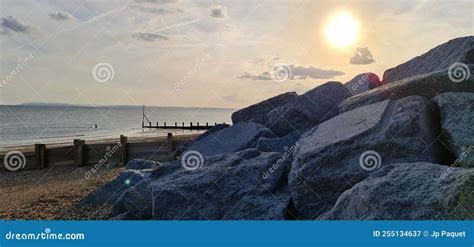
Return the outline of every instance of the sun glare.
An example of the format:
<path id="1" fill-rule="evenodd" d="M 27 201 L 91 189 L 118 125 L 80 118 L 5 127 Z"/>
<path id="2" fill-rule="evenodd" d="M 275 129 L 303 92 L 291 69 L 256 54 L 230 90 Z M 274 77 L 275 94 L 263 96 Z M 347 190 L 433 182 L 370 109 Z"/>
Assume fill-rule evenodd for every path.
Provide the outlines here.
<path id="1" fill-rule="evenodd" d="M 331 19 L 326 27 L 326 36 L 330 43 L 335 46 L 339 48 L 343 48 L 348 46 L 352 44 L 357 40 L 358 34 L 358 23 L 350 14 L 346 13 L 341 13 L 331 18 Z"/>

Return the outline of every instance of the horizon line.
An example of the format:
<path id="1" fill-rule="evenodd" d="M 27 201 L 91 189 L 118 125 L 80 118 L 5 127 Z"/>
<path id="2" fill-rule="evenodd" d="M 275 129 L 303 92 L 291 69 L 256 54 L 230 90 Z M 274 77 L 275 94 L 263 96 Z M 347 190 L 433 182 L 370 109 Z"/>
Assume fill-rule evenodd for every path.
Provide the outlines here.
<path id="1" fill-rule="evenodd" d="M 81 104 L 67 103 L 49 102 L 45 103 L 39 102 L 23 102 L 25 103 L 11 104 L 0 104 L 0 106 L 66 106 L 87 107 L 118 107 L 122 106 L 131 107 L 152 107 L 173 108 L 190 108 L 209 109 L 213 109 L 234 110 L 238 110 L 235 108 L 211 107 L 193 106 L 167 106 L 147 105 L 121 104 L 112 105 L 110 104 Z"/>

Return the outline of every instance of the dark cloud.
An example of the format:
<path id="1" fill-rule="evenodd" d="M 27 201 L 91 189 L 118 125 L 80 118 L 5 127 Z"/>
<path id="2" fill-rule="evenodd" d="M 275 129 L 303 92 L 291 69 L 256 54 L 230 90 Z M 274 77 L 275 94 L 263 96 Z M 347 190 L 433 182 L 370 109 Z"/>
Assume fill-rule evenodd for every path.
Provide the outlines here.
<path id="1" fill-rule="evenodd" d="M 238 78 L 243 79 L 260 80 L 273 80 L 271 76 L 270 72 L 264 72 L 258 75 L 253 75 L 247 72 L 244 72 L 242 75 L 238 76 Z"/>
<path id="2" fill-rule="evenodd" d="M 320 69 L 313 66 L 306 67 L 302 66 L 298 66 L 290 65 L 291 71 L 292 69 L 293 79 L 303 79 L 303 80 L 308 78 L 317 79 L 328 79 L 332 78 L 336 76 L 344 75 L 344 72 L 335 70 L 330 70 Z"/>
<path id="3" fill-rule="evenodd" d="M 70 14 L 66 12 L 57 12 L 55 13 L 50 13 L 49 16 L 52 19 L 58 21 L 68 21 L 76 19 Z"/>
<path id="4" fill-rule="evenodd" d="M 211 16 L 217 18 L 223 18 L 227 17 L 227 7 L 223 6 L 216 6 L 211 8 L 210 13 Z"/>
<path id="5" fill-rule="evenodd" d="M 9 17 L 0 18 L 0 33 L 3 34 L 9 34 L 13 32 L 18 33 L 31 33 L 34 29 L 34 28 L 28 25 L 23 23 L 19 20 L 16 18 L 12 16 L 7 16 Z"/>
<path id="6" fill-rule="evenodd" d="M 317 68 L 313 66 L 308 67 L 295 65 L 284 65 L 281 69 L 286 70 L 281 72 L 277 71 L 275 72 L 280 73 L 285 73 L 289 80 L 296 80 L 317 79 L 328 79 L 345 74 L 344 72 L 335 70 L 329 70 Z M 273 80 L 272 73 L 271 71 L 266 71 L 262 73 L 257 75 L 246 72 L 237 77 L 243 79 L 258 80 Z"/>
<path id="7" fill-rule="evenodd" d="M 180 2 L 180 0 L 135 0 L 135 2 L 139 3 L 143 3 L 160 4 L 171 4 Z"/>
<path id="8" fill-rule="evenodd" d="M 52 19 L 58 21 L 63 21 L 74 20 L 75 18 L 73 16 L 66 12 L 58 12 L 54 13 L 50 13 L 49 16 Z"/>
<path id="9" fill-rule="evenodd" d="M 375 62 L 375 61 L 371 53 L 368 48 L 369 47 L 358 47 L 360 48 L 356 48 L 356 50 L 353 56 L 353 57 L 350 58 L 350 64 L 361 65 L 371 64 L 371 63 Z"/>
<path id="10" fill-rule="evenodd" d="M 136 33 L 132 35 L 134 38 L 145 41 L 150 42 L 152 42 L 158 40 L 168 40 L 170 39 L 166 36 L 160 34 L 150 33 L 145 33 L 141 32 L 143 33 Z"/>

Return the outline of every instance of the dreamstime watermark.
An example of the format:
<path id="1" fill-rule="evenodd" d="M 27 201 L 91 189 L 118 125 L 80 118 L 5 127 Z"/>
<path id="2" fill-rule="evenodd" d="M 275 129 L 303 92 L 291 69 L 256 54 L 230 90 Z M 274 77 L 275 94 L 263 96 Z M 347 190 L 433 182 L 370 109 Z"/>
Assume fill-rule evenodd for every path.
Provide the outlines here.
<path id="1" fill-rule="evenodd" d="M 186 85 L 190 79 L 203 65 L 207 63 L 207 62 L 211 56 L 211 54 L 209 53 L 207 53 L 200 59 L 198 63 L 196 63 L 193 67 L 179 82 L 175 84 L 174 89 L 176 91 L 178 91 L 182 89 L 182 87 Z"/>
<path id="2" fill-rule="evenodd" d="M 474 151 L 474 146 L 472 145 L 471 144 L 468 148 L 464 147 L 463 146 L 462 151 L 458 158 L 443 172 L 441 174 L 439 178 L 439 180 L 443 180 L 444 179 L 450 174 L 451 174 L 452 170 L 457 167 L 460 167 L 461 164 L 469 155 L 471 153 Z"/>
<path id="3" fill-rule="evenodd" d="M 193 171 L 197 169 L 202 168 L 204 164 L 204 159 L 203 155 L 200 152 L 192 150 L 190 151 L 185 152 L 181 158 L 181 163 L 184 169 L 189 171 Z"/>
<path id="4" fill-rule="evenodd" d="M 44 228 L 46 229 L 42 232 L 32 233 L 33 232 L 23 233 L 15 233 L 11 231 L 5 234 L 5 240 L 85 240 L 85 234 L 83 233 L 52 233 L 50 228 Z"/>
<path id="5" fill-rule="evenodd" d="M 455 62 L 457 63 L 453 63 L 448 69 L 448 76 L 451 81 L 455 83 L 457 83 L 465 81 L 469 79 L 470 77 L 470 72 L 469 68 L 466 64 L 459 62 Z"/>
<path id="6" fill-rule="evenodd" d="M 277 82 L 284 82 L 293 78 L 292 70 L 290 66 L 287 64 L 281 63 L 277 63 L 279 64 L 274 64 L 271 68 L 269 72 L 272 79 L 273 80 Z"/>
<path id="7" fill-rule="evenodd" d="M 371 150 L 363 152 L 359 158 L 359 164 L 362 169 L 366 171 L 372 171 L 379 168 L 381 166 L 382 162 L 381 156 L 375 151 Z"/>
<path id="8" fill-rule="evenodd" d="M 100 159 L 98 163 L 93 166 L 90 170 L 85 173 L 85 179 L 89 179 L 99 170 L 106 164 L 108 163 L 108 161 L 113 155 L 121 150 L 122 145 L 121 143 L 117 143 L 117 144 L 111 147 L 109 146 L 106 147 L 106 152 L 103 158 Z"/>
<path id="9" fill-rule="evenodd" d="M 23 70 L 26 65 L 29 64 L 34 57 L 33 54 L 30 53 L 28 56 L 23 59 L 19 61 L 15 68 L 5 77 L 0 84 L 0 88 L 2 88 L 9 84 L 16 76 L 21 70 Z"/>
<path id="10" fill-rule="evenodd" d="M 115 75 L 115 71 L 113 67 L 110 63 L 100 62 L 102 63 L 97 63 L 93 68 L 92 73 L 94 80 L 98 82 L 104 82 L 113 80 Z"/>
<path id="11" fill-rule="evenodd" d="M 295 153 L 297 149 L 300 145 L 299 142 L 295 142 L 295 144 L 288 148 L 286 145 L 284 149 L 285 151 L 282 155 L 267 171 L 263 172 L 262 177 L 264 179 L 266 179 L 273 173 L 283 165 L 285 161 L 289 160 L 290 157 Z"/>
<path id="12" fill-rule="evenodd" d="M 351 90 L 355 92 L 356 91 L 357 91 L 359 87 L 360 87 L 366 83 L 368 82 L 370 74 L 368 73 L 364 73 L 356 82 L 351 85 Z"/>
<path id="13" fill-rule="evenodd" d="M 25 168 L 26 166 L 26 158 L 24 154 L 20 151 L 9 151 L 4 157 L 4 165 L 7 170 L 12 171 L 17 171 Z"/>

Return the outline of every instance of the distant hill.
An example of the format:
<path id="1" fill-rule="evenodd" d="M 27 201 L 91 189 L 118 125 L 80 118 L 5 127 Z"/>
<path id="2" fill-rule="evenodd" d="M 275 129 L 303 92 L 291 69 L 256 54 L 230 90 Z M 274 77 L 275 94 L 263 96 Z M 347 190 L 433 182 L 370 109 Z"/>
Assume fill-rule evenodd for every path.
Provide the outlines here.
<path id="1" fill-rule="evenodd" d="M 81 106 L 79 105 L 70 104 L 64 103 L 50 103 L 34 102 L 25 102 L 27 103 L 22 103 L 17 105 L 28 106 Z"/>

